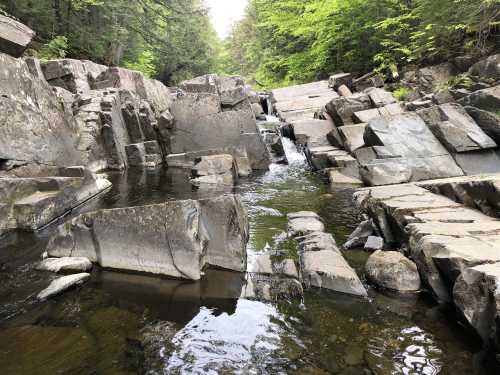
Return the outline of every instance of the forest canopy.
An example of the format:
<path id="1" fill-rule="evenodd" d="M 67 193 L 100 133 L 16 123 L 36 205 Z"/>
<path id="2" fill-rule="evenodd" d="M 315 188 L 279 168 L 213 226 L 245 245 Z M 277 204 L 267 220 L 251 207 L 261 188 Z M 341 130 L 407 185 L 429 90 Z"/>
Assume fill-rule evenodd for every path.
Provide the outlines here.
<path id="1" fill-rule="evenodd" d="M 114 65 L 142 71 L 148 76 L 158 78 L 168 84 L 175 84 L 182 80 L 206 73 L 215 69 L 219 42 L 208 16 L 208 12 L 203 0 L 13 0 L 0 0 L 0 8 L 5 12 L 15 17 L 36 31 L 37 37 L 30 53 L 42 59 L 69 57 L 79 59 L 86 59 L 107 65 Z"/>
<path id="2" fill-rule="evenodd" d="M 89 60 L 108 65 L 116 65 L 142 71 L 148 76 L 157 78 L 169 85 L 175 85 L 182 80 L 213 72 L 241 75 L 259 87 L 273 87 L 322 79 L 337 71 L 348 71 L 361 74 L 375 69 L 389 76 L 396 74 L 402 66 L 413 64 L 434 64 L 464 55 L 473 56 L 485 55 L 499 49 L 500 11 L 500 0 L 249 0 L 243 19 L 235 23 L 229 36 L 223 41 L 219 40 L 210 21 L 205 0 L 0 0 L 0 10 L 12 15 L 35 30 L 38 36 L 29 53 L 43 59 L 68 57 Z"/>
<path id="3" fill-rule="evenodd" d="M 241 73 L 247 78 L 267 87 L 310 81 L 327 77 L 331 73 L 342 71 L 362 73 L 375 69 L 387 74 L 395 74 L 398 68 L 410 64 L 433 64 L 452 59 L 460 55 L 483 55 L 499 49 L 500 0 L 281 0 L 277 1 L 261 0 L 250 0 L 244 18 L 233 26 L 231 35 L 224 43 L 223 69 L 228 73 Z"/>

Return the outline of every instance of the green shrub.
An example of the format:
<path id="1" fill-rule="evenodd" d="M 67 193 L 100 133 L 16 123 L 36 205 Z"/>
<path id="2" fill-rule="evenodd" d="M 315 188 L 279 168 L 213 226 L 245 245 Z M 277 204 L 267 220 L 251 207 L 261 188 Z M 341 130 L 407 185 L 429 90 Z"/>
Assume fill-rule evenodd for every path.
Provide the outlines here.
<path id="1" fill-rule="evenodd" d="M 40 60 L 44 61 L 53 59 L 57 59 L 66 57 L 67 51 L 69 46 L 68 39 L 64 36 L 56 36 L 49 42 L 43 45 L 43 47 L 38 51 L 37 51 L 36 55 Z"/>
<path id="2" fill-rule="evenodd" d="M 398 100 L 401 101 L 405 101 L 408 96 L 410 92 L 410 90 L 406 87 L 402 86 L 398 88 L 393 92 L 393 96 Z"/>

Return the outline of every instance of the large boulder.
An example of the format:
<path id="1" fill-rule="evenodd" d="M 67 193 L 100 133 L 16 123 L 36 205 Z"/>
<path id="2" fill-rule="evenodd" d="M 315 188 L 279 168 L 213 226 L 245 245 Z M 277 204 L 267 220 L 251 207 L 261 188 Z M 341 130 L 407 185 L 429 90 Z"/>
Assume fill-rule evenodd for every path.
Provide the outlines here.
<path id="1" fill-rule="evenodd" d="M 485 111 L 475 107 L 467 106 L 465 109 L 469 115 L 473 118 L 480 128 L 490 137 L 496 142 L 499 143 L 500 141 L 500 115 L 492 112 Z"/>
<path id="2" fill-rule="evenodd" d="M 470 68 L 468 73 L 473 76 L 481 78 L 486 78 L 496 80 L 500 80 L 500 54 L 496 54 L 488 57 L 480 61 L 475 64 Z"/>
<path id="3" fill-rule="evenodd" d="M 162 204 L 97 211 L 83 214 L 60 226 L 57 232 L 51 239 L 47 247 L 49 255 L 54 257 L 75 256 L 84 256 L 104 267 L 164 275 L 173 277 L 196 280 L 200 279 L 203 266 L 208 265 L 241 272 L 246 271 L 246 246 L 248 239 L 248 223 L 245 210 L 238 196 L 232 195 L 226 195 L 215 198 L 200 200 L 170 201 Z"/>
<path id="4" fill-rule="evenodd" d="M 424 120 L 434 134 L 451 153 L 459 153 L 484 149 L 497 148 L 496 144 L 491 138 L 487 136 L 463 107 L 455 103 L 450 103 L 416 111 Z"/>
<path id="5" fill-rule="evenodd" d="M 117 67 L 110 67 L 99 75 L 95 79 L 92 83 L 92 89 L 100 90 L 98 89 L 115 88 L 124 89 L 136 93 L 140 98 L 148 101 L 158 116 L 169 108 L 172 100 L 170 90 L 159 81 L 145 78 L 142 73 Z"/>
<path id="6" fill-rule="evenodd" d="M 498 85 L 493 87 L 481 90 L 476 91 L 469 95 L 461 99 L 459 102 L 466 106 L 472 106 L 483 110 L 492 112 L 497 113 L 500 106 L 500 85 Z"/>
<path id="7" fill-rule="evenodd" d="M 343 97 L 335 98 L 326 104 L 326 109 L 329 115 L 330 115 L 337 126 L 342 126 L 352 124 L 354 123 L 353 115 L 357 112 L 369 109 L 371 108 L 371 99 L 367 94 L 359 93 L 360 94 L 355 94 L 348 97 Z"/>
<path id="8" fill-rule="evenodd" d="M 254 113 L 250 110 L 238 110 L 222 112 L 220 98 L 217 94 L 187 94 L 180 97 L 172 103 L 171 112 L 174 118 L 174 123 L 170 133 L 170 139 L 169 143 L 170 153 L 178 154 L 229 147 L 245 149 L 250 161 L 252 169 L 267 169 L 270 162 L 268 151 L 257 128 Z"/>
<path id="9" fill-rule="evenodd" d="M 0 14 L 0 52 L 8 54 L 15 57 L 20 57 L 24 52 L 31 42 L 36 33 L 25 25 L 10 18 Z"/>
<path id="10" fill-rule="evenodd" d="M 367 278 L 380 287 L 400 292 L 415 292 L 421 289 L 421 283 L 419 273 L 416 264 L 399 252 L 393 251 L 382 251 L 378 250 L 369 257 L 365 267 Z"/>
<path id="11" fill-rule="evenodd" d="M 390 117 L 383 117 L 372 120 L 365 129 L 364 138 L 366 146 L 384 146 L 389 154 L 402 157 L 369 161 L 362 164 L 360 172 L 366 183 L 373 185 L 413 181 L 456 176 L 462 176 L 463 172 L 458 166 L 448 152 L 441 144 L 418 115 L 414 113 L 404 113 Z M 397 167 L 398 173 L 391 173 L 392 167 Z M 388 181 L 384 176 L 391 177 Z M 396 178 L 398 182 L 391 182 Z"/>
<path id="12" fill-rule="evenodd" d="M 314 287 L 323 288 L 346 294 L 360 296 L 366 296 L 367 292 L 354 270 L 349 265 L 336 245 L 334 238 L 329 234 L 322 232 L 311 232 L 297 239 L 299 241 L 301 274 L 302 282 L 308 287 Z"/>
<path id="13" fill-rule="evenodd" d="M 91 84 L 98 75 L 108 69 L 106 66 L 93 63 L 94 62 L 69 59 L 60 59 L 58 60 L 52 60 L 42 63 L 42 68 L 45 78 L 52 86 L 61 87 L 75 94 L 88 93 L 91 89 Z"/>
<path id="14" fill-rule="evenodd" d="M 226 154 L 219 155 L 203 156 L 197 161 L 192 169 L 192 178 L 191 182 L 196 185 L 201 184 L 215 184 L 232 185 L 238 180 L 238 175 L 237 166 L 232 155 Z"/>
<path id="15" fill-rule="evenodd" d="M 311 119 L 309 120 L 303 120 L 293 121 L 292 124 L 293 130 L 297 144 L 310 147 L 326 146 L 331 145 L 327 137 L 330 132 L 334 129 L 334 123 L 330 120 L 323 120 Z"/>
<path id="16" fill-rule="evenodd" d="M 288 224 L 288 232 L 290 236 L 294 237 L 306 235 L 313 232 L 323 232 L 325 228 L 323 223 L 320 217 L 316 213 L 307 211 L 293 213 L 287 214 Z"/>
<path id="17" fill-rule="evenodd" d="M 94 175 L 82 167 L 65 169 L 52 173 L 71 177 L 12 178 L 6 177 L 0 179 L 0 202 L 2 202 L 2 216 L 0 220 L 0 233 L 16 229 L 31 231 L 41 228 L 96 195 L 109 188 L 111 184 L 108 180 Z"/>
<path id="18" fill-rule="evenodd" d="M 326 105 L 331 100 L 338 97 L 337 93 L 329 87 L 328 81 L 319 81 L 306 84 L 293 86 L 277 89 L 271 91 L 270 100 L 273 105 L 275 110 L 280 118 L 284 121 L 288 122 L 293 121 L 310 119 L 314 118 L 314 114 Z"/>
<path id="19" fill-rule="evenodd" d="M 26 62 L 4 54 L 0 54 L 0 79 L 2 83 L 0 90 L 0 159 L 21 161 L 41 164 L 67 166 L 81 164 L 81 155 L 77 148 L 77 134 L 75 122 L 61 107 L 58 97 L 53 93 L 51 88 L 45 81 L 33 76 Z"/>

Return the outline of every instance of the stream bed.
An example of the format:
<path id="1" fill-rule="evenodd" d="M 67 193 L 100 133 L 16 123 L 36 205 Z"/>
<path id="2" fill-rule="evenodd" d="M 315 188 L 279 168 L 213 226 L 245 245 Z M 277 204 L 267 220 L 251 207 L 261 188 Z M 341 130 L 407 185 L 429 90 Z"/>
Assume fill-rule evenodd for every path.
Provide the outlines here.
<path id="1" fill-rule="evenodd" d="M 434 304 L 426 294 L 399 296 L 376 290 L 364 281 L 363 269 L 368 254 L 361 250 L 350 250 L 344 254 L 368 287 L 369 299 L 360 299 L 320 290 L 306 290 L 303 300 L 263 302 L 239 298 L 246 281 L 246 275 L 219 270 L 207 270 L 201 282 L 191 282 L 104 270 L 95 267 L 90 281 L 83 286 L 44 303 L 35 302 L 34 297 L 54 276 L 34 270 L 53 227 L 38 234 L 13 234 L 0 243 L 0 373 L 5 374 L 234 374 L 429 374 L 469 375 L 498 373 L 492 364 L 485 361 L 479 342 L 454 320 L 452 309 Z M 327 229 L 341 245 L 360 220 L 351 203 L 352 188 L 330 187 L 320 177 L 305 171 L 299 157 L 291 166 L 272 164 L 269 172 L 240 182 L 235 191 L 241 194 L 248 210 L 250 222 L 249 263 L 258 252 L 281 250 L 296 258 L 296 246 L 285 238 L 287 213 L 304 210 L 316 211 L 324 220 Z M 201 198 L 225 192 L 210 190 L 194 190 L 189 183 L 187 171 L 173 169 L 154 171 L 130 171 L 125 174 L 109 174 L 114 187 L 103 196 L 87 205 L 84 210 L 158 203 L 171 199 Z"/>

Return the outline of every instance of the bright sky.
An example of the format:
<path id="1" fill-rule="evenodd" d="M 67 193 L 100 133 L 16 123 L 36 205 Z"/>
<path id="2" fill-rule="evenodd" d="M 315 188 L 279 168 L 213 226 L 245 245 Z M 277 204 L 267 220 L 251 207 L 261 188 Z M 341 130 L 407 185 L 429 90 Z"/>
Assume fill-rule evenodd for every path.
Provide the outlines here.
<path id="1" fill-rule="evenodd" d="M 205 0 L 210 10 L 212 22 L 217 32 L 221 38 L 226 37 L 230 31 L 231 23 L 238 20 L 243 16 L 245 8 L 247 4 L 247 0 Z"/>

